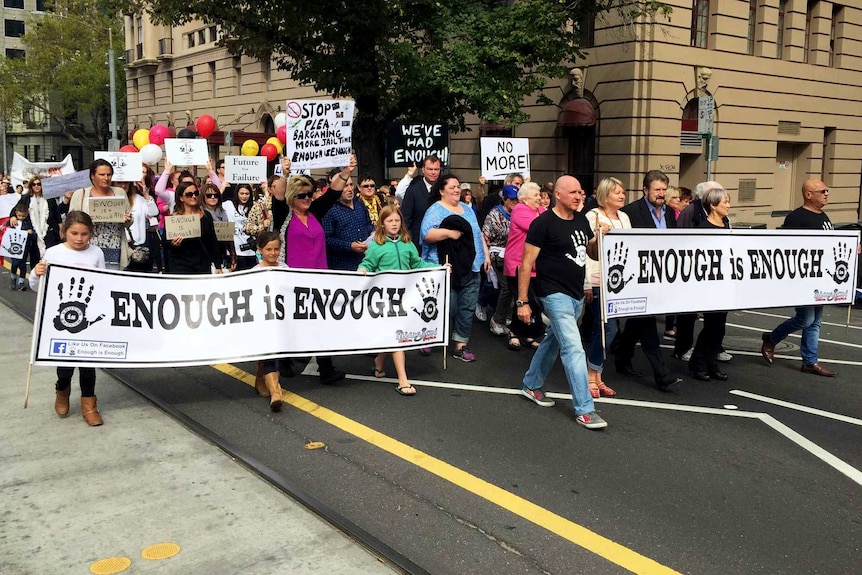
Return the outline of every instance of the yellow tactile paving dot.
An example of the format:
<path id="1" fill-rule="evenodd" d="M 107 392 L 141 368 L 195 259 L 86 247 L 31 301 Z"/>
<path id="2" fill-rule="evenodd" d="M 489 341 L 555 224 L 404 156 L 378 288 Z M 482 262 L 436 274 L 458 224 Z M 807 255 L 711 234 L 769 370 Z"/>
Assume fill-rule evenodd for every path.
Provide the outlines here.
<path id="1" fill-rule="evenodd" d="M 110 575 L 122 572 L 128 568 L 131 564 L 131 560 L 126 557 L 111 557 L 94 562 L 89 568 L 90 572 L 96 575 Z"/>
<path id="2" fill-rule="evenodd" d="M 142 550 L 141 555 L 144 559 L 155 560 L 165 559 L 176 555 L 180 550 L 180 546 L 173 543 L 160 543 L 149 546 Z"/>

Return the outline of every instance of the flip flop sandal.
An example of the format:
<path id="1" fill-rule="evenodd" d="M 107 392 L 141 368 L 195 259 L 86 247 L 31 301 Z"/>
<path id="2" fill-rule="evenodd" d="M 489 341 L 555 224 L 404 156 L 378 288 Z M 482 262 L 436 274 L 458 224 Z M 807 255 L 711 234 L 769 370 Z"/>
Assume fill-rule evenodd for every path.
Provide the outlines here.
<path id="1" fill-rule="evenodd" d="M 509 350 L 518 351 L 521 349 L 521 343 L 519 339 L 519 338 L 512 336 L 509 340 L 507 345 Z"/>
<path id="2" fill-rule="evenodd" d="M 614 397 L 618 394 L 612 389 L 603 382 L 599 382 L 597 388 L 597 389 L 601 396 L 608 397 Z M 593 397 L 598 397 L 597 395 Z"/>
<path id="3" fill-rule="evenodd" d="M 396 388 L 396 392 L 400 395 L 407 397 L 411 397 L 416 395 L 416 390 L 412 385 L 405 386 Z M 407 389 L 413 389 L 413 393 L 406 392 Z"/>
<path id="4" fill-rule="evenodd" d="M 538 349 L 540 345 L 540 342 L 536 340 L 531 338 L 526 338 L 525 342 L 527 346 L 534 350 Z"/>
<path id="5" fill-rule="evenodd" d="M 371 369 L 375 378 L 382 378 L 386 377 L 386 372 L 383 370 L 378 370 L 374 365 Z"/>

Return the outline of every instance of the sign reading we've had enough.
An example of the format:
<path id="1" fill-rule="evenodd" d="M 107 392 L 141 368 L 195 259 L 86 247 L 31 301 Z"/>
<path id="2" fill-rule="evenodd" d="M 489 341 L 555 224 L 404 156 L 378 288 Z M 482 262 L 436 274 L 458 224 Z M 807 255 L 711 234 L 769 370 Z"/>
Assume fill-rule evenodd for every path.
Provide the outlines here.
<path id="1" fill-rule="evenodd" d="M 481 175 L 489 180 L 495 180 L 504 179 L 508 174 L 519 173 L 525 178 L 530 176 L 529 138 L 480 138 L 481 158 Z"/>
<path id="2" fill-rule="evenodd" d="M 349 164 L 352 151 L 352 131 L 355 103 L 349 100 L 287 100 L 286 105 L 287 133 L 286 154 L 295 170 L 345 166 Z"/>
<path id="3" fill-rule="evenodd" d="M 387 166 L 392 167 L 408 167 L 414 164 L 420 165 L 426 156 L 436 155 L 444 166 L 449 165 L 449 131 L 448 126 L 441 124 L 412 124 L 397 122 L 390 122 L 387 126 Z"/>

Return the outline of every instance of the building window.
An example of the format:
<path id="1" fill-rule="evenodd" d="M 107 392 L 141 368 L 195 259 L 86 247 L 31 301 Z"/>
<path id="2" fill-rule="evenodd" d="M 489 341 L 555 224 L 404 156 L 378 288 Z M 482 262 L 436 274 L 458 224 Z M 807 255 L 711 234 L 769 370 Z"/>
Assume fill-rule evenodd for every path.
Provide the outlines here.
<path id="1" fill-rule="evenodd" d="M 186 67 L 186 77 L 187 85 L 189 100 L 194 100 L 193 71 L 193 67 Z"/>
<path id="2" fill-rule="evenodd" d="M 174 81 L 174 76 L 173 71 L 167 71 L 167 81 L 168 87 L 167 91 L 169 100 L 169 103 L 174 104 L 174 96 L 173 98 L 174 91 L 173 87 Z"/>
<path id="3" fill-rule="evenodd" d="M 45 0 L 36 0 L 36 11 L 42 12 L 46 11 L 46 9 Z"/>
<path id="4" fill-rule="evenodd" d="M 780 0 L 778 9 L 777 28 L 776 51 L 776 58 L 782 59 L 783 55 L 784 41 L 785 26 L 787 6 L 789 0 Z"/>
<path id="5" fill-rule="evenodd" d="M 836 42 L 838 38 L 837 33 L 837 27 L 844 23 L 844 6 L 833 4 L 829 46 L 829 67 L 835 66 Z"/>
<path id="6" fill-rule="evenodd" d="M 25 33 L 25 25 L 23 21 L 17 20 L 10 20 L 6 19 L 5 22 L 5 37 L 22 37 Z"/>
<path id="7" fill-rule="evenodd" d="M 595 15 L 590 13 L 585 16 L 580 25 L 580 48 L 591 48 L 595 46 Z"/>
<path id="8" fill-rule="evenodd" d="M 137 16 L 136 19 L 137 41 L 137 43 L 144 43 L 143 34 L 143 21 L 141 16 Z"/>
<path id="9" fill-rule="evenodd" d="M 756 41 L 757 15 L 757 8 L 758 0 L 749 0 L 749 15 L 747 39 L 747 52 L 749 55 L 753 55 Z"/>
<path id="10" fill-rule="evenodd" d="M 187 38 L 188 48 L 192 48 L 195 47 L 195 37 L 194 33 L 189 33 L 188 35 L 187 33 Z"/>
<path id="11" fill-rule="evenodd" d="M 804 43 L 803 60 L 806 64 L 811 60 L 809 53 L 812 49 L 815 43 L 812 42 L 813 28 L 812 23 L 814 10 L 817 4 L 817 0 L 808 0 L 806 17 Z"/>
<path id="12" fill-rule="evenodd" d="M 236 90 L 236 94 L 239 95 L 242 93 L 242 68 L 241 57 L 234 57 L 233 60 L 234 73 Z"/>
<path id="13" fill-rule="evenodd" d="M 140 105 L 139 94 L 139 79 L 133 79 L 132 84 L 132 93 L 129 95 L 128 100 L 134 103 L 136 107 Z"/>
<path id="14" fill-rule="evenodd" d="M 217 26 L 214 25 L 209 27 L 209 32 L 210 42 L 216 43 L 218 39 L 218 35 Z"/>
<path id="15" fill-rule="evenodd" d="M 693 0 L 691 34 L 691 46 L 702 48 L 706 48 L 708 40 L 709 8 L 709 0 Z"/>
<path id="16" fill-rule="evenodd" d="M 4 0 L 4 7 L 12 9 L 24 9 L 24 0 Z"/>
<path id="17" fill-rule="evenodd" d="M 206 29 L 202 29 L 197 32 L 198 39 L 198 45 L 202 45 L 206 43 Z"/>
<path id="18" fill-rule="evenodd" d="M 17 49 L 7 48 L 5 52 L 6 57 L 10 59 L 21 58 L 21 59 L 25 58 L 26 54 L 25 50 L 21 49 Z"/>
<path id="19" fill-rule="evenodd" d="M 212 98 L 217 98 L 216 79 L 216 67 L 215 62 L 209 62 L 209 67 L 211 82 Z"/>
<path id="20" fill-rule="evenodd" d="M 266 92 L 271 90 L 271 81 L 272 71 L 271 60 L 268 59 L 262 63 L 265 88 Z"/>
<path id="21" fill-rule="evenodd" d="M 33 160 L 34 162 L 38 162 L 42 161 L 41 152 L 41 145 L 34 145 L 34 155 Z"/>

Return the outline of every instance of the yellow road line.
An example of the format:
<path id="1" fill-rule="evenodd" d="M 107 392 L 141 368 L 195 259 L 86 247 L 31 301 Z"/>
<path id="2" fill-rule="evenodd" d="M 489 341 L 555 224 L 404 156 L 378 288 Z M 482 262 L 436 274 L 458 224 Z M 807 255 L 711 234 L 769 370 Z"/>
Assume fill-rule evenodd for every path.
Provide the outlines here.
<path id="1" fill-rule="evenodd" d="M 305 412 L 429 472 L 565 539 L 625 569 L 637 574 L 680 575 L 676 571 L 571 521 L 549 511 L 527 500 L 401 442 L 289 391 L 284 391 L 284 401 Z M 254 376 L 230 364 L 213 365 L 216 370 L 250 385 L 254 386 Z"/>

